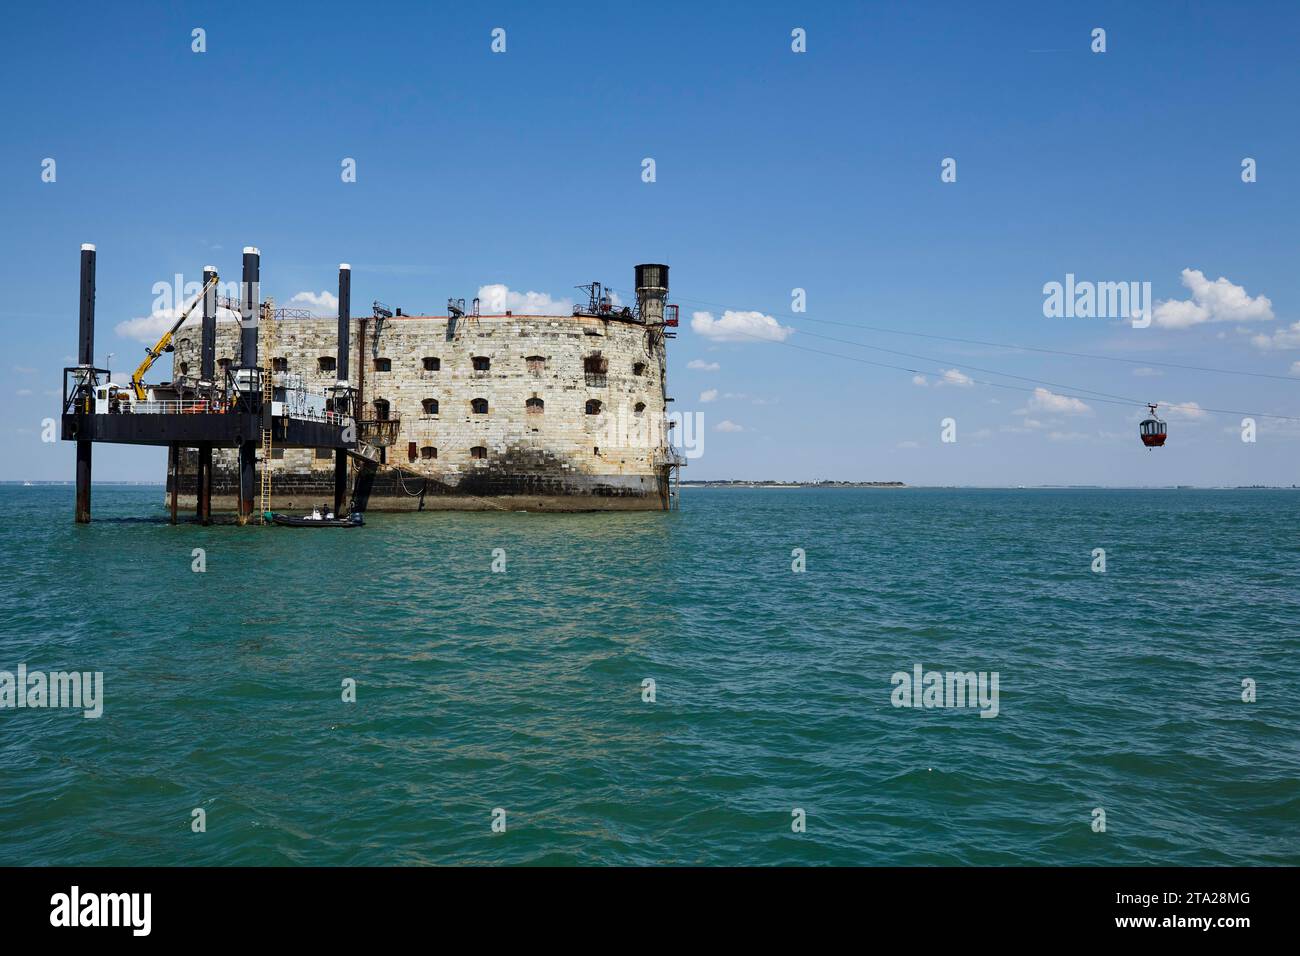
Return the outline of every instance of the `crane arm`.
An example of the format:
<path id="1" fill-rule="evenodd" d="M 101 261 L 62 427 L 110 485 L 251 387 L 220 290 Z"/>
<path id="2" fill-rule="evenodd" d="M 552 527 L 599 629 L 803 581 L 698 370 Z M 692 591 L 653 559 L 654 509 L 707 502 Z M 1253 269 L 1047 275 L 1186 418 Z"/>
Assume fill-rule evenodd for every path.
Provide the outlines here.
<path id="1" fill-rule="evenodd" d="M 146 350 L 146 357 L 131 376 L 131 386 L 138 401 L 146 401 L 147 395 L 143 382 L 145 375 L 154 363 L 169 346 L 174 335 L 190 314 L 204 298 L 210 289 L 215 287 L 219 278 L 215 273 L 199 293 L 193 298 L 181 312 L 177 320 L 152 348 Z"/>

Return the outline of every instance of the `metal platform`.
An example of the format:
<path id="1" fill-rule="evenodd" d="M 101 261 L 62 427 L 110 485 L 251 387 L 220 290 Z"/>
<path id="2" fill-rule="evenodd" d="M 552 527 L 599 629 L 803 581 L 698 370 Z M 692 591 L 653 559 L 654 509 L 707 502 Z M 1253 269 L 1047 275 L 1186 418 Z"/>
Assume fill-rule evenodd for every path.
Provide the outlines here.
<path id="1" fill-rule="evenodd" d="M 95 442 L 168 447 L 172 522 L 177 522 L 177 490 L 183 449 L 198 450 L 197 517 L 203 525 L 210 522 L 214 448 L 238 449 L 240 481 L 237 511 L 241 525 L 253 520 L 259 449 L 264 463 L 261 482 L 261 513 L 269 511 L 271 450 L 294 448 L 333 449 L 335 453 L 335 510 L 340 510 L 346 497 L 349 456 L 369 464 L 378 454 L 350 416 L 354 394 L 347 381 L 351 266 L 339 266 L 338 375 L 335 386 L 318 395 L 277 380 L 269 353 L 264 363 L 258 360 L 259 324 L 274 323 L 274 303 L 260 298 L 260 250 L 250 246 L 243 249 L 243 274 L 240 286 L 240 364 L 215 374 L 217 270 L 205 265 L 201 293 L 184 308 L 127 383 L 111 382 L 111 372 L 94 366 L 96 247 L 83 243 L 80 256 L 80 293 L 78 335 L 78 365 L 64 368 L 61 439 L 76 442 L 76 522 L 91 521 L 92 452 Z M 172 336 L 192 310 L 202 305 L 201 364 L 198 378 L 146 386 L 143 375 L 168 348 Z"/>
<path id="2" fill-rule="evenodd" d="M 62 436 L 63 440 L 163 446 L 176 443 L 189 447 L 207 443 L 215 447 L 237 447 L 243 443 L 259 440 L 262 430 L 262 416 L 249 414 L 195 415 L 188 414 L 65 414 L 62 419 Z M 356 441 L 345 441 L 346 425 L 279 416 L 272 419 L 276 448 L 327 448 L 351 450 L 356 449 Z"/>
<path id="3" fill-rule="evenodd" d="M 93 391 L 108 379 L 107 370 L 70 367 L 64 369 L 64 401 L 61 436 L 64 440 L 164 446 L 175 444 L 186 446 L 238 447 L 243 443 L 260 440 L 264 424 L 263 403 L 257 391 L 241 393 L 230 387 L 212 391 L 209 397 L 132 403 L 129 411 L 93 413 Z M 350 417 L 329 413 L 321 417 L 274 415 L 270 421 L 277 448 L 327 448 L 355 450 L 357 445 L 356 430 Z"/>

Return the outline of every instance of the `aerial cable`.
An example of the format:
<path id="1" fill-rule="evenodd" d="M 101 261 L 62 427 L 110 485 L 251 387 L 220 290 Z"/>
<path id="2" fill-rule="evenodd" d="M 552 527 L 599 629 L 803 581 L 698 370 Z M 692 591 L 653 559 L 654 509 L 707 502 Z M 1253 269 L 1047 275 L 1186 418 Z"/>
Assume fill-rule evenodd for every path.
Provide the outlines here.
<path id="1" fill-rule="evenodd" d="M 807 352 L 843 359 L 863 364 L 916 374 L 940 374 L 931 371 L 873 361 L 841 353 L 812 348 L 781 340 L 775 340 L 761 336 L 732 330 L 736 334 L 761 342 L 770 342 Z M 1283 421 L 1300 421 L 1300 417 L 1204 407 L 1199 405 L 1176 403 L 1160 403 L 1163 407 L 1181 409 L 1207 413 L 1266 418 Z M 1148 403 L 1133 399 L 1099 393 L 1102 397 L 1088 393 L 1087 389 L 1074 389 L 1070 386 L 1054 385 L 1059 388 L 1070 388 L 1074 391 L 1084 391 L 1084 396 L 1061 393 L 1061 397 L 1072 398 L 1122 406 L 1144 405 Z M 1034 389 L 1005 383 L 986 381 L 971 378 L 970 383 L 1033 394 Z M 1024 379 L 1043 385 L 1054 384 L 1033 379 Z"/>
<path id="2" fill-rule="evenodd" d="M 1101 361 L 1117 362 L 1144 367 L 1148 366 L 1285 381 L 1293 384 L 1300 383 L 1300 379 L 1285 375 L 1182 364 L 1145 359 L 1136 359 L 1015 344 L 950 336 L 864 324 L 816 318 L 800 313 L 762 312 L 771 315 L 794 321 L 806 321 L 868 331 L 932 339 L 970 345 L 975 345 L 1066 356 Z M 674 296 L 677 301 L 721 309 L 734 308 L 724 304 Z"/>

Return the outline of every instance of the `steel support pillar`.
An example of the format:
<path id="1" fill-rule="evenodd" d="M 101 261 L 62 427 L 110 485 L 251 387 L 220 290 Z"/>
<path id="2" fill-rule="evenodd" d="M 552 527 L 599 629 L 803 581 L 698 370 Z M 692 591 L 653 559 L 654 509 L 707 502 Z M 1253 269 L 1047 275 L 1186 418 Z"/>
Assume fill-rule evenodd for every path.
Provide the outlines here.
<path id="1" fill-rule="evenodd" d="M 201 525 L 209 525 L 211 521 L 211 485 L 212 463 L 212 445 L 204 445 L 199 448 L 197 477 L 196 484 L 196 514 Z"/>
<path id="2" fill-rule="evenodd" d="M 82 244 L 80 258 L 79 354 L 77 359 L 81 365 L 88 369 L 94 367 L 94 329 L 96 250 L 93 244 Z M 92 442 L 78 440 L 76 454 L 76 492 L 75 523 L 90 523 L 91 517 Z"/>

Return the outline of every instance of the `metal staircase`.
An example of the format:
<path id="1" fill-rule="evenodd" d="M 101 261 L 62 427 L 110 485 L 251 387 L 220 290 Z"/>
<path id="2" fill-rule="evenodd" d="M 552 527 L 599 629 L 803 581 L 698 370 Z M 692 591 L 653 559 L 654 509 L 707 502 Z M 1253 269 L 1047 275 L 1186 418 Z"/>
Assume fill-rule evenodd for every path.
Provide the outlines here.
<path id="1" fill-rule="evenodd" d="M 664 469 L 665 477 L 667 484 L 667 502 L 668 510 L 680 510 L 680 481 L 681 469 L 686 467 L 686 459 L 675 447 L 670 444 L 661 448 L 657 457 L 659 466 Z"/>
<path id="2" fill-rule="evenodd" d="M 374 463 L 378 463 L 380 459 L 380 453 L 379 448 L 363 440 L 359 440 L 354 449 L 347 449 L 348 454 L 363 461 Z"/>
<path id="3" fill-rule="evenodd" d="M 382 450 L 395 445 L 400 429 L 400 418 L 356 420 L 357 434 L 357 444 L 354 450 L 348 452 L 361 460 L 379 464 L 383 458 Z"/>

